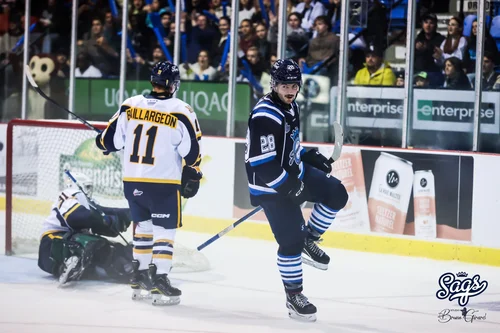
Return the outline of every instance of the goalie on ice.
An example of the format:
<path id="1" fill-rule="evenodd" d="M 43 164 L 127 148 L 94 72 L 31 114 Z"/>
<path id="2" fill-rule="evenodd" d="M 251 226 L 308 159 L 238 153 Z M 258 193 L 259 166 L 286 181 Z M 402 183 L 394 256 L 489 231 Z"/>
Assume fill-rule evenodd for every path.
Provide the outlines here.
<path id="1" fill-rule="evenodd" d="M 111 241 L 101 236 L 114 237 L 126 230 L 132 222 L 128 208 L 117 208 L 99 207 L 106 214 L 105 218 L 90 206 L 86 196 L 91 198 L 93 189 L 93 183 L 86 175 L 74 172 L 73 176 L 83 188 L 84 193 L 70 180 L 66 178 L 67 188 L 59 194 L 57 201 L 53 204 L 50 214 L 43 223 L 39 251 L 38 265 L 42 270 L 59 278 L 60 285 L 83 278 L 96 279 L 109 279 L 125 283 L 129 281 L 132 275 L 133 269 L 131 262 L 132 258 L 132 246 L 126 246 L 120 243 Z"/>

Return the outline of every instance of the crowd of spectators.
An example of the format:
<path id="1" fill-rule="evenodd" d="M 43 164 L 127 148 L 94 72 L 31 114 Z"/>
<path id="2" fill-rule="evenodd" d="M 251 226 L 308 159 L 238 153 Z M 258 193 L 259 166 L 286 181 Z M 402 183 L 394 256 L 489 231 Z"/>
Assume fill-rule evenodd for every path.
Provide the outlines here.
<path id="1" fill-rule="evenodd" d="M 473 22 L 470 37 L 464 37 L 464 23 L 459 16 L 449 18 L 447 36 L 437 33 L 438 17 L 424 8 L 420 10 L 415 43 L 415 73 L 414 84 L 421 87 L 456 89 L 472 89 L 475 75 L 477 22 Z M 219 0 L 186 0 L 179 20 L 182 34 L 181 78 L 185 80 L 224 81 L 228 80 L 227 63 L 232 55 L 227 53 L 231 22 L 230 15 L 231 11 L 230 2 Z M 332 86 L 337 82 L 341 0 L 287 0 L 286 56 L 295 59 L 306 72 L 330 78 Z M 120 69 L 121 25 L 122 0 L 79 0 L 78 8 L 76 77 L 97 78 L 118 78 Z M 127 79 L 147 80 L 153 63 L 173 56 L 176 16 L 173 0 L 130 0 L 128 14 Z M 278 11 L 281 0 L 240 0 L 238 31 L 238 80 L 250 82 L 256 91 L 262 92 L 269 79 L 270 68 L 276 59 L 278 39 Z M 387 19 L 389 9 L 382 0 L 370 0 L 366 29 L 352 30 L 348 80 L 353 85 L 398 86 L 404 84 L 404 74 L 397 72 L 385 58 L 384 53 L 389 44 L 390 24 Z M 64 79 L 69 77 L 71 17 L 72 0 L 43 0 L 32 2 L 30 23 L 34 25 L 30 35 L 30 55 L 45 54 L 54 57 L 58 66 L 57 77 Z M 14 73 L 20 68 L 22 47 L 15 47 L 24 32 L 24 0 L 0 0 L 0 70 L 5 71 L 10 64 Z M 494 68 L 499 62 L 499 53 L 494 39 L 487 32 L 483 64 L 484 90 L 500 89 L 500 79 Z M 12 83 L 12 89 L 18 86 Z"/>

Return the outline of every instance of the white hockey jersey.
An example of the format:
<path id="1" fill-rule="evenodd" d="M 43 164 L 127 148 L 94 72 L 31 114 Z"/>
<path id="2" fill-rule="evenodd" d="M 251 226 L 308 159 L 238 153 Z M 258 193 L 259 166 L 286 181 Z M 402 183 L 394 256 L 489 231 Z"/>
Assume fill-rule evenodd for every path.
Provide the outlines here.
<path id="1" fill-rule="evenodd" d="M 200 147 L 201 133 L 197 117 L 191 106 L 177 98 L 162 99 L 151 95 L 137 95 L 124 101 L 120 109 L 111 119 L 97 144 L 108 151 L 124 150 L 123 173 L 123 181 L 174 184 L 180 184 L 182 172 L 182 159 L 190 166 L 199 166 L 201 159 L 201 151 Z"/>
<path id="2" fill-rule="evenodd" d="M 42 224 L 41 239 L 44 235 L 56 232 L 66 232 L 71 230 L 71 220 L 77 218 L 83 209 L 85 212 L 90 211 L 90 209 L 88 201 L 82 192 L 73 188 L 69 188 L 61 192 L 57 201 L 53 204 L 49 215 Z"/>

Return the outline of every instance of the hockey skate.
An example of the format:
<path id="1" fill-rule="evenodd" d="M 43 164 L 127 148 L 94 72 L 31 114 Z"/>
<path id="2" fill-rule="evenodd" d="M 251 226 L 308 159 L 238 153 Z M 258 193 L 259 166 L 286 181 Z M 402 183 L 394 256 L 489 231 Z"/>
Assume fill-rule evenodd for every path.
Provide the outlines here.
<path id="1" fill-rule="evenodd" d="M 79 280 L 83 271 L 83 267 L 82 267 L 80 258 L 77 256 L 71 256 L 65 260 L 63 265 L 61 267 L 61 272 L 59 276 L 59 287 L 65 286 L 71 281 Z"/>
<path id="2" fill-rule="evenodd" d="M 320 249 L 316 243 L 319 241 L 319 234 L 309 228 L 309 235 L 305 238 L 304 245 L 302 259 L 304 263 L 313 267 L 317 268 L 321 270 L 327 270 L 330 258 L 324 251 Z"/>
<path id="3" fill-rule="evenodd" d="M 288 309 L 289 316 L 291 319 L 295 319 L 303 321 L 313 322 L 316 321 L 316 314 L 317 310 L 315 306 L 308 301 L 307 297 L 300 293 L 286 293 L 287 297 L 286 305 Z"/>
<path id="4" fill-rule="evenodd" d="M 167 274 L 156 274 L 157 268 L 155 264 L 149 264 L 149 276 L 151 280 L 152 284 L 151 294 L 152 298 L 152 305 L 176 305 L 180 303 L 180 297 L 182 293 L 179 289 L 172 287 L 170 281 L 167 276 Z"/>
<path id="5" fill-rule="evenodd" d="M 139 270 L 139 261 L 133 259 L 132 263 L 133 267 L 133 275 L 130 282 L 132 290 L 132 300 L 151 299 L 151 293 L 152 285 L 148 273 L 148 269 L 143 270 Z"/>

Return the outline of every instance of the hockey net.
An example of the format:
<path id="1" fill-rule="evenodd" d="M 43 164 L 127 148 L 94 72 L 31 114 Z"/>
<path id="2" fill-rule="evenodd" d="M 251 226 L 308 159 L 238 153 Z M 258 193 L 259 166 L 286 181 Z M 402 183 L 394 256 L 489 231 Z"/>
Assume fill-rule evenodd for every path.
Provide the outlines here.
<path id="1" fill-rule="evenodd" d="M 36 257 L 40 240 L 42 223 L 49 214 L 52 205 L 66 185 L 64 171 L 68 169 L 73 172 L 81 172 L 93 179 L 94 185 L 92 198 L 101 205 L 109 207 L 129 207 L 123 195 L 122 171 L 121 162 L 122 157 L 120 153 L 105 155 L 95 146 L 96 133 L 78 122 L 70 121 L 36 121 L 14 120 L 9 123 L 7 131 L 7 165 L 5 186 L 6 200 L 6 253 L 11 255 Z M 204 271 L 210 268 L 208 260 L 204 255 L 195 249 L 191 249 L 176 242 L 174 251 L 173 270 L 179 272 Z M 133 228 L 131 225 L 123 235 L 128 242 L 132 242 Z M 105 124 L 94 124 L 97 128 L 104 129 Z M 113 241 L 121 241 L 118 237 Z"/>

